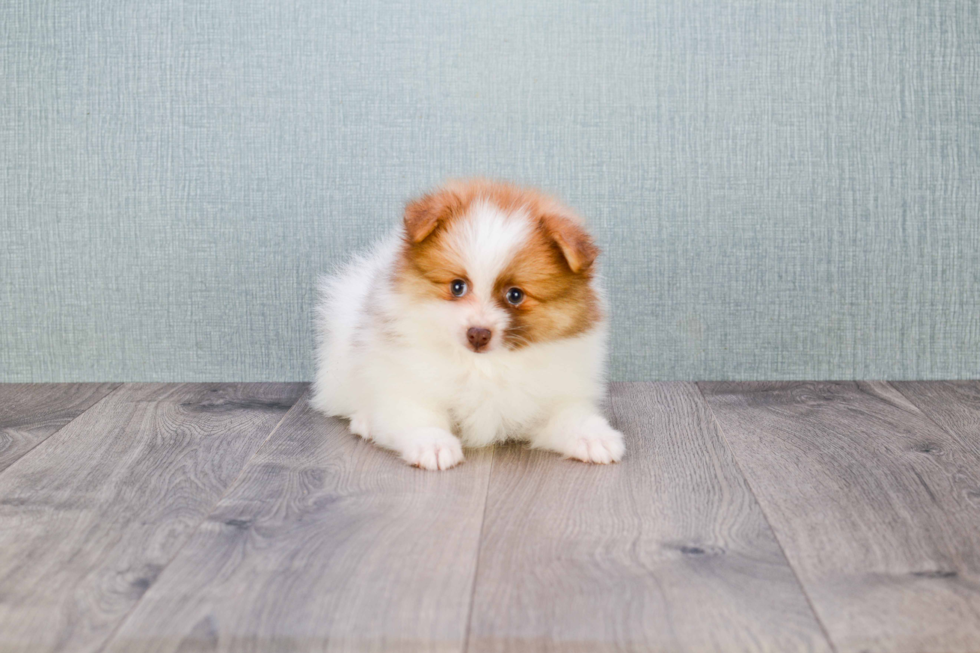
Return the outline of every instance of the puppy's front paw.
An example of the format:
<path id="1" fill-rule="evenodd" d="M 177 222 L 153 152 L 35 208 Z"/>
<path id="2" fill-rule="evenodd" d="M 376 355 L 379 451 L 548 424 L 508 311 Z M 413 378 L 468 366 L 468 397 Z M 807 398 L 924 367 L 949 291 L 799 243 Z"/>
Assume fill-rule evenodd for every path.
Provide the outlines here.
<path id="1" fill-rule="evenodd" d="M 371 439 L 370 432 L 370 423 L 367 417 L 364 413 L 356 413 L 350 417 L 349 429 L 354 434 L 368 440 Z"/>
<path id="2" fill-rule="evenodd" d="M 433 427 L 427 427 L 408 430 L 400 434 L 401 446 L 401 452 L 403 459 L 411 465 L 430 470 L 443 470 L 448 469 L 462 462 L 464 458 L 461 444 L 458 438 L 451 433 L 442 429 Z"/>
<path id="3" fill-rule="evenodd" d="M 602 464 L 607 464 L 620 461 L 625 453 L 625 447 L 622 434 L 613 428 L 601 417 L 594 416 L 585 420 L 571 435 L 562 452 L 568 457 L 586 462 Z"/>

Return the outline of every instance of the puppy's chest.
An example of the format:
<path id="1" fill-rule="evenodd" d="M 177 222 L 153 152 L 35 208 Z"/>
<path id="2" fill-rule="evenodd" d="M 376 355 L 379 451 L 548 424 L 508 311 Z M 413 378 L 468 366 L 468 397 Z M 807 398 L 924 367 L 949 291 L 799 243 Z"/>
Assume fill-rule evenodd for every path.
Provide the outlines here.
<path id="1" fill-rule="evenodd" d="M 482 445 L 512 437 L 520 437 L 523 431 L 539 419 L 543 411 L 542 401 L 528 388 L 528 379 L 512 374 L 486 375 L 475 370 L 458 376 L 449 397 L 449 409 L 465 443 L 473 445 Z"/>

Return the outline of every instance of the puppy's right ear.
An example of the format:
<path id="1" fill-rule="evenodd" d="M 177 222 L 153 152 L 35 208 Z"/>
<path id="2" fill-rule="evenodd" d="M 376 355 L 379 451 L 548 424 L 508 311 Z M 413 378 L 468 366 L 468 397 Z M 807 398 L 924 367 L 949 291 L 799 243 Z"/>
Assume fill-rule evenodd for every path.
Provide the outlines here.
<path id="1" fill-rule="evenodd" d="M 407 204 L 404 215 L 404 224 L 407 237 L 414 244 L 420 243 L 428 237 L 440 224 L 447 221 L 462 208 L 462 202 L 456 193 L 448 189 L 444 189 L 411 201 Z"/>
<path id="2" fill-rule="evenodd" d="M 581 225 L 580 220 L 564 208 L 554 213 L 550 213 L 540 216 L 541 224 L 559 249 L 572 272 L 577 273 L 585 271 L 592 265 L 599 253 L 599 249 L 594 243 L 591 237 Z"/>

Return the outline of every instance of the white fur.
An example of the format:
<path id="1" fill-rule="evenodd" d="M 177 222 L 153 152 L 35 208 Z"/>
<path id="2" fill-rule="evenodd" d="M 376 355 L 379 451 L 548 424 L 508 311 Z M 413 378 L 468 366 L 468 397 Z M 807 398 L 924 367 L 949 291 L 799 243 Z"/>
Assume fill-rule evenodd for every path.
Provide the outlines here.
<path id="1" fill-rule="evenodd" d="M 603 396 L 607 327 L 603 321 L 584 334 L 562 340 L 531 344 L 514 351 L 505 347 L 500 336 L 510 317 L 489 298 L 497 276 L 527 238 L 529 226 L 525 216 L 506 215 L 491 205 L 478 204 L 450 235 L 453 248 L 463 257 L 471 284 L 468 301 L 419 300 L 399 292 L 392 281 L 403 231 L 398 230 L 366 255 L 358 257 L 337 275 L 323 280 L 317 315 L 317 372 L 311 404 L 321 412 L 351 419 L 351 431 L 399 453 L 406 462 L 428 469 L 446 469 L 464 460 L 461 444 L 474 448 L 513 438 L 587 462 L 606 463 L 618 461 L 625 452 L 621 434 L 608 425 L 599 408 Z M 494 335 L 487 349 L 478 353 L 468 349 L 465 333 L 470 326 L 490 327 Z"/>

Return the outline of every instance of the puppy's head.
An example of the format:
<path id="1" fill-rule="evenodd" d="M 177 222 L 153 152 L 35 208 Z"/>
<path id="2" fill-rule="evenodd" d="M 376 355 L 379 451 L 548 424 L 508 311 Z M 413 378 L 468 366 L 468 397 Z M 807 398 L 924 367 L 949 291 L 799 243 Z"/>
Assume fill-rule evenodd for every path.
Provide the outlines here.
<path id="1" fill-rule="evenodd" d="M 504 349 L 517 349 L 537 343 L 569 337 L 589 330 L 601 318 L 600 306 L 591 283 L 597 248 L 576 215 L 556 201 L 537 192 L 488 181 L 455 182 L 409 203 L 404 215 L 404 242 L 397 276 L 400 290 L 430 305 L 447 337 L 472 352 L 481 353 Z"/>

